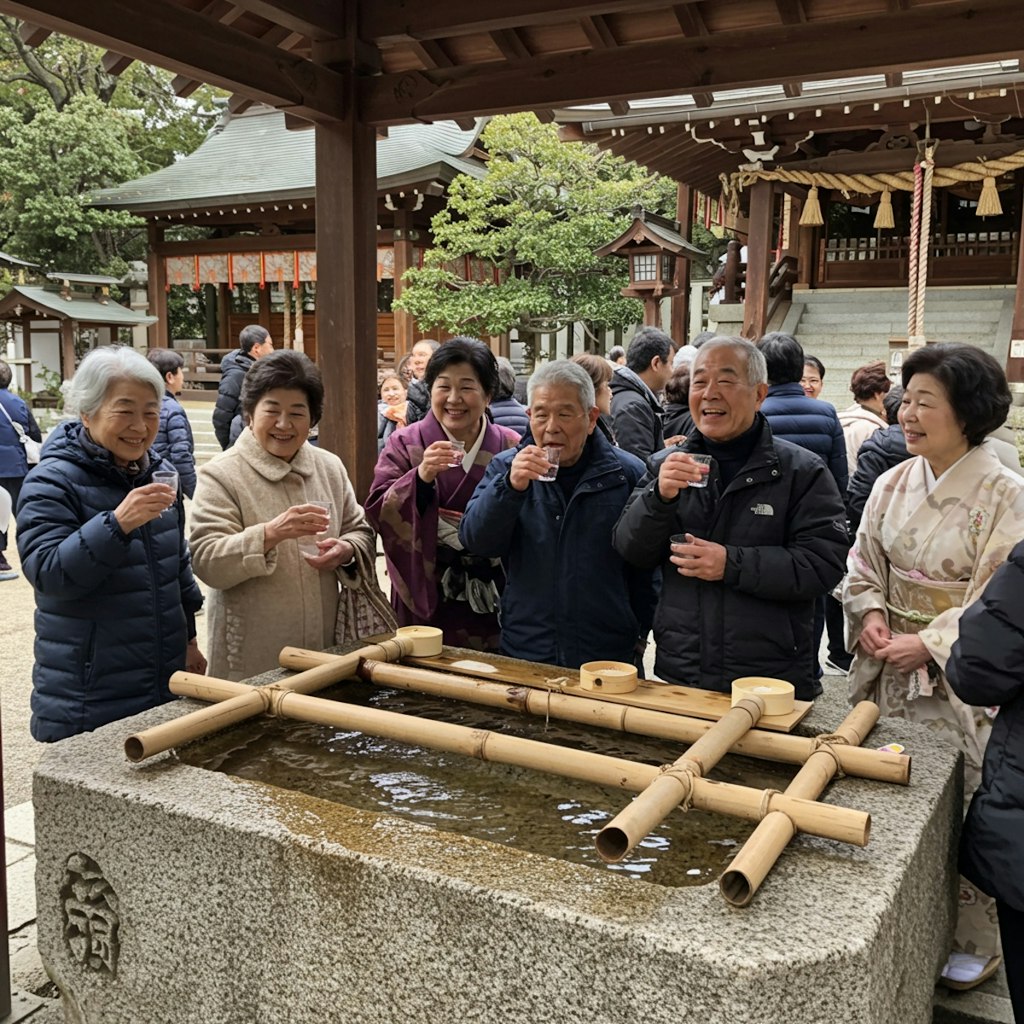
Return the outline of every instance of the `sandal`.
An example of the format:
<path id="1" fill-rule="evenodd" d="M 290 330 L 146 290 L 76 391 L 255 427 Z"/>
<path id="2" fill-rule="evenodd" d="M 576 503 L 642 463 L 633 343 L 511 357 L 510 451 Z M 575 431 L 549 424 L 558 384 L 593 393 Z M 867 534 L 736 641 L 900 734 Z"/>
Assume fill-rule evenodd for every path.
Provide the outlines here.
<path id="1" fill-rule="evenodd" d="M 954 991 L 970 991 L 995 975 L 1003 959 L 998 955 L 988 958 L 956 952 L 952 952 L 938 981 L 945 987 Z"/>

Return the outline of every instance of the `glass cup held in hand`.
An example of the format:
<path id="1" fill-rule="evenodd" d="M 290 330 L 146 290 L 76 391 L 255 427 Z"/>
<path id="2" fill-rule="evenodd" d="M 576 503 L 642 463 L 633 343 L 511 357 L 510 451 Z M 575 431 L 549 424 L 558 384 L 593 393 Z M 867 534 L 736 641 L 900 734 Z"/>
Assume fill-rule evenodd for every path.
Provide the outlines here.
<path id="1" fill-rule="evenodd" d="M 333 503 L 325 500 L 309 500 L 305 504 L 317 506 L 325 511 L 329 521 L 326 529 L 314 535 L 307 535 L 296 538 L 300 553 L 307 558 L 316 558 L 320 553 L 317 541 L 325 539 L 333 519 Z"/>
<path id="2" fill-rule="evenodd" d="M 557 446 L 544 446 L 542 450 L 548 463 L 548 468 L 545 473 L 538 478 L 541 482 L 551 482 L 556 479 L 560 462 L 561 447 Z"/>
<path id="3" fill-rule="evenodd" d="M 706 454 L 694 453 L 687 453 L 694 462 L 700 465 L 708 467 L 707 473 L 703 474 L 699 481 L 690 481 L 687 487 L 694 488 L 707 488 L 713 460 L 712 456 Z"/>
<path id="4" fill-rule="evenodd" d="M 449 468 L 454 468 L 461 467 L 466 453 L 466 446 L 463 441 L 449 441 L 451 448 L 451 460 L 449 463 Z"/>
<path id="5" fill-rule="evenodd" d="M 153 483 L 161 484 L 170 487 L 174 493 L 174 495 L 166 508 L 171 508 L 176 500 L 179 483 L 179 475 L 173 467 L 169 468 L 164 466 L 153 472 L 151 479 Z"/>

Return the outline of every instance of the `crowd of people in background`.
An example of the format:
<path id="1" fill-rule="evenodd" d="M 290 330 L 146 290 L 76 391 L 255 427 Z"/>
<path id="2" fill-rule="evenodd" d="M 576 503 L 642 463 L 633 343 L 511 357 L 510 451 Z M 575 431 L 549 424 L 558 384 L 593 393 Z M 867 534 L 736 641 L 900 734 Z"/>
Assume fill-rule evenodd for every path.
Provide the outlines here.
<path id="1" fill-rule="evenodd" d="M 972 345 L 935 344 L 908 354 L 895 382 L 883 361 L 861 366 L 850 377 L 853 404 L 839 412 L 820 398 L 827 368 L 788 334 L 771 333 L 755 341 L 702 333 L 685 346 L 652 326 L 637 330 L 627 348 L 541 363 L 523 387 L 513 365 L 476 339 L 424 340 L 379 379 L 376 471 L 363 508 L 340 459 L 310 441 L 324 405 L 324 381 L 307 356 L 275 347 L 267 330 L 250 325 L 225 360 L 212 424 L 223 452 L 197 472 L 192 433 L 182 405 L 183 362 L 174 350 L 95 349 L 82 361 L 67 395 L 74 414 L 48 437 L 36 467 L 26 444 L 42 437 L 24 402 L 9 392 L 11 369 L 0 361 L 0 497 L 16 508 L 18 553 L 38 606 L 31 731 L 41 741 L 59 740 L 170 700 L 168 678 L 181 667 L 237 681 L 275 667 L 281 646 L 327 647 L 402 624 L 438 625 L 449 644 L 570 668 L 601 658 L 640 666 L 652 633 L 658 678 L 724 693 L 738 676 L 767 675 L 790 681 L 801 700 L 822 694 L 821 640 L 827 635 L 826 667 L 848 675 L 849 695 L 932 730 L 964 752 L 967 813 L 960 915 L 944 982 L 968 989 L 991 975 L 999 961 L 999 921 L 1016 1012 L 1024 1020 L 1024 868 L 1012 852 L 1024 835 L 1024 774 L 1014 742 L 1024 627 L 1024 482 L 1016 448 L 1001 437 L 1011 400 L 1004 372 L 992 357 Z M 199 651 L 194 620 L 204 603 L 196 578 L 208 586 L 209 651 Z M 0 582 L 18 576 L 6 559 L 6 507 L 0 503 Z M 391 589 L 389 601 L 377 586 L 378 535 Z"/>

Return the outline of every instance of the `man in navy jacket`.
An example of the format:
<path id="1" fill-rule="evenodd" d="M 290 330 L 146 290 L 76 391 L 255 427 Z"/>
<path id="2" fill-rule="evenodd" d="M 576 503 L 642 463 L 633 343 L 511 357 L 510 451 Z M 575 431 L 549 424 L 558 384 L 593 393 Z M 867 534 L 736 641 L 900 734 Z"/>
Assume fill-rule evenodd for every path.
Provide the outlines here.
<path id="1" fill-rule="evenodd" d="M 469 552 L 484 557 L 501 558 L 507 577 L 500 608 L 501 652 L 514 657 L 574 668 L 588 661 L 605 659 L 642 665 L 641 657 L 656 601 L 651 571 L 631 568 L 612 548 L 611 531 L 645 468 L 640 460 L 612 445 L 596 426 L 598 416 L 592 379 L 580 365 L 562 360 L 544 364 L 530 379 L 528 389 L 530 431 L 517 448 L 495 455 L 467 507 L 460 526 L 460 539 Z M 559 468 L 551 481 L 545 448 L 560 448 Z"/>

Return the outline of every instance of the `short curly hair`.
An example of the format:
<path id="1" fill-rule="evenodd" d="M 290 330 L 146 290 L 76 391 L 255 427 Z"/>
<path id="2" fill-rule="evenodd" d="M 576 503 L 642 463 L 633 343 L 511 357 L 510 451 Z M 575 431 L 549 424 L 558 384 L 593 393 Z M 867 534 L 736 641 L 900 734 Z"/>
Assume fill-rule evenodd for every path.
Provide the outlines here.
<path id="1" fill-rule="evenodd" d="M 250 420 L 260 399 L 271 390 L 282 388 L 299 390 L 305 393 L 310 412 L 311 424 L 315 426 L 322 418 L 324 390 L 321 373 L 315 363 L 306 355 L 290 349 L 279 349 L 255 362 L 244 375 L 240 396 L 241 409 L 245 420 Z"/>
<path id="2" fill-rule="evenodd" d="M 856 369 L 851 376 L 850 389 L 855 399 L 859 402 L 871 399 L 880 392 L 884 394 L 888 392 L 892 384 L 887 372 L 887 368 L 884 361 L 879 360 Z"/>
<path id="3" fill-rule="evenodd" d="M 905 358 L 902 368 L 902 383 L 905 389 L 916 374 L 929 374 L 935 377 L 944 389 L 958 421 L 963 424 L 965 437 L 971 446 L 980 445 L 987 435 L 1005 422 L 1011 403 L 1011 396 L 1004 370 L 993 356 L 973 346 L 960 343 L 936 343 L 916 350 Z"/>

